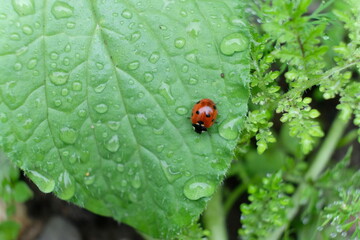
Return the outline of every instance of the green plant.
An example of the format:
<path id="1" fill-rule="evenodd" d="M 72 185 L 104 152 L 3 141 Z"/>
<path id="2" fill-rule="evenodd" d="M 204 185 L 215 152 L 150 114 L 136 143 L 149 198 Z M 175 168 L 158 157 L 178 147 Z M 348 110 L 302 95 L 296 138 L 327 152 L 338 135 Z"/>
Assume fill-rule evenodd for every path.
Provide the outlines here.
<path id="1" fill-rule="evenodd" d="M 351 152 L 336 166 L 332 168 L 330 160 L 338 145 L 346 146 L 360 135 L 358 128 L 345 136 L 345 130 L 352 118 L 356 128 L 360 127 L 360 86 L 358 81 L 360 62 L 360 3 L 356 0 L 318 2 L 309 0 L 209 1 L 79 1 L 68 3 L 64 1 L 43 2 L 35 0 L 6 0 L 0 10 L 0 103 L 0 146 L 7 154 L 43 192 L 53 192 L 60 198 L 131 225 L 151 238 L 172 239 L 227 239 L 225 218 L 240 196 L 247 196 L 250 202 L 241 204 L 242 219 L 239 233 L 243 239 L 327 239 L 331 237 L 360 237 L 358 231 L 349 232 L 358 224 L 358 207 L 357 172 L 346 164 Z M 188 117 L 196 100 L 211 97 L 217 104 L 219 111 L 218 123 L 210 129 L 210 135 L 193 133 Z M 238 178 L 239 184 L 234 188 L 220 186 L 227 172 L 227 178 Z M 329 108 L 340 110 L 338 114 L 322 116 Z M 199 215 L 203 212 L 203 226 L 198 223 Z M 329 100 L 338 101 L 334 107 Z"/>

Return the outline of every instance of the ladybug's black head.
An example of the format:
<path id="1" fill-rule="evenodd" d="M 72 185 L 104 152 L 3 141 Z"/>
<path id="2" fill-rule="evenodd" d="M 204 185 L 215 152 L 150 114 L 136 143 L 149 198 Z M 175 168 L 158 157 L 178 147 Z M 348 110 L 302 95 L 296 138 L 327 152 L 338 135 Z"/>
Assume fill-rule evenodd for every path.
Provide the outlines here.
<path id="1" fill-rule="evenodd" d="M 207 131 L 207 129 L 204 125 L 204 122 L 200 121 L 199 121 L 196 123 L 192 124 L 193 128 L 196 133 L 200 134 L 205 131 Z"/>

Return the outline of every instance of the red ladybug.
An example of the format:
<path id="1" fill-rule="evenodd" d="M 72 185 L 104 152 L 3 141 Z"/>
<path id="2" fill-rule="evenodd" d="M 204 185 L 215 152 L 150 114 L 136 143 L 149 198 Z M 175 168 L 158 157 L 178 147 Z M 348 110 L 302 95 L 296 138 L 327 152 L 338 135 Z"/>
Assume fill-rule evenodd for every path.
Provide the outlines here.
<path id="1" fill-rule="evenodd" d="M 207 128 L 211 127 L 216 119 L 218 112 L 215 103 L 210 99 L 202 99 L 196 103 L 193 108 L 192 111 L 191 119 L 193 128 L 195 132 L 200 134 L 205 131 L 207 131 Z"/>

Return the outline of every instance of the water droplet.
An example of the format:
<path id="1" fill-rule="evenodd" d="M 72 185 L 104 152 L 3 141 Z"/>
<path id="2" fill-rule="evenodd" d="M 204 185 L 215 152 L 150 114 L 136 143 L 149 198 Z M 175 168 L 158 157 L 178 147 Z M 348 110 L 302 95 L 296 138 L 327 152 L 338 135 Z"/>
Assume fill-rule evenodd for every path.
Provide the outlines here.
<path id="1" fill-rule="evenodd" d="M 50 59 L 54 60 L 58 59 L 59 56 L 56 52 L 52 52 L 50 55 Z"/>
<path id="2" fill-rule="evenodd" d="M 20 63 L 15 63 L 14 66 L 14 70 L 18 71 L 22 69 L 22 64 Z"/>
<path id="3" fill-rule="evenodd" d="M 148 125 L 147 118 L 144 114 L 137 114 L 135 117 L 136 121 L 141 125 L 146 126 L 144 125 Z"/>
<path id="4" fill-rule="evenodd" d="M 160 53 L 158 52 L 154 52 L 150 55 L 149 60 L 149 62 L 154 64 L 158 61 L 160 57 Z"/>
<path id="5" fill-rule="evenodd" d="M 31 129 L 33 126 L 33 120 L 29 118 L 30 119 L 26 119 L 23 125 L 24 128 L 27 129 Z"/>
<path id="6" fill-rule="evenodd" d="M 198 80 L 195 78 L 190 78 L 188 83 L 191 85 L 194 85 L 198 83 Z"/>
<path id="7" fill-rule="evenodd" d="M 159 90 L 160 95 L 164 97 L 167 103 L 173 105 L 175 102 L 175 100 L 171 93 L 170 88 L 171 87 L 167 84 L 163 82 L 160 87 Z"/>
<path id="8" fill-rule="evenodd" d="M 185 73 L 187 73 L 189 69 L 189 66 L 186 64 L 185 63 L 182 67 L 181 71 Z"/>
<path id="9" fill-rule="evenodd" d="M 133 15 L 132 14 L 129 10 L 125 9 L 121 14 L 124 18 L 129 19 L 131 19 Z"/>
<path id="10" fill-rule="evenodd" d="M 140 40 L 141 34 L 141 33 L 137 31 L 138 32 L 134 32 L 131 36 L 131 42 L 133 43 L 137 41 L 139 38 Z"/>
<path id="11" fill-rule="evenodd" d="M 238 127 L 242 119 L 241 120 L 241 117 L 230 118 L 229 116 L 229 118 L 224 121 L 223 121 L 219 127 L 219 134 L 225 139 L 229 140 L 233 140 L 237 138 L 239 134 L 239 129 Z"/>
<path id="12" fill-rule="evenodd" d="M 95 111 L 101 114 L 102 114 L 108 111 L 108 106 L 105 104 L 99 104 L 94 107 Z"/>
<path id="13" fill-rule="evenodd" d="M 181 172 L 177 171 L 174 171 L 166 161 L 160 161 L 161 166 L 164 174 L 169 183 L 173 183 L 174 182 L 182 176 Z"/>
<path id="14" fill-rule="evenodd" d="M 63 88 L 61 91 L 61 95 L 63 96 L 67 96 L 69 94 L 69 90 L 67 88 Z"/>
<path id="15" fill-rule="evenodd" d="M 10 39 L 13 40 L 17 41 L 21 39 L 20 35 L 16 33 L 14 33 L 10 35 Z"/>
<path id="16" fill-rule="evenodd" d="M 145 83 L 146 81 L 147 83 L 152 81 L 154 78 L 153 74 L 148 72 L 144 74 Z"/>
<path id="17" fill-rule="evenodd" d="M 100 70 L 101 70 L 105 67 L 104 66 L 103 64 L 98 62 L 97 64 L 96 62 L 96 67 Z"/>
<path id="18" fill-rule="evenodd" d="M 27 175 L 38 187 L 41 191 L 45 193 L 49 193 L 53 191 L 55 186 L 55 181 L 43 175 L 36 171 L 29 171 L 28 170 Z"/>
<path id="19" fill-rule="evenodd" d="M 127 185 L 127 181 L 126 180 L 122 180 L 121 182 L 121 186 L 124 187 L 128 186 Z"/>
<path id="20" fill-rule="evenodd" d="M 54 105 L 58 107 L 62 104 L 62 101 L 60 99 L 56 99 L 55 101 L 54 99 Z"/>
<path id="21" fill-rule="evenodd" d="M 87 113 L 86 110 L 82 109 L 78 111 L 78 116 L 83 117 L 85 117 Z"/>
<path id="22" fill-rule="evenodd" d="M 64 143 L 69 144 L 74 144 L 76 140 L 78 135 L 76 131 L 73 129 L 68 127 L 64 127 L 60 129 L 60 138 Z"/>
<path id="23" fill-rule="evenodd" d="M 69 44 L 67 44 L 64 49 L 65 52 L 70 52 L 71 50 L 71 45 Z"/>
<path id="24" fill-rule="evenodd" d="M 109 128 L 115 131 L 119 129 L 120 125 L 120 122 L 118 121 L 109 121 L 107 124 Z"/>
<path id="25" fill-rule="evenodd" d="M 80 162 L 79 156 L 78 155 L 74 153 L 75 154 L 72 154 L 69 158 L 69 162 L 70 164 L 74 164 L 78 162 Z"/>
<path id="26" fill-rule="evenodd" d="M 17 13 L 18 15 L 23 16 L 33 14 L 35 13 L 34 2 L 33 0 L 12 0 L 12 4 L 14 9 Z"/>
<path id="27" fill-rule="evenodd" d="M 32 30 L 31 26 L 27 25 L 24 25 L 22 28 L 23 33 L 27 35 L 31 35 L 33 32 L 33 28 Z"/>
<path id="28" fill-rule="evenodd" d="M 66 67 L 67 66 L 70 64 L 70 59 L 66 57 L 63 59 L 63 63 Z"/>
<path id="29" fill-rule="evenodd" d="M 76 23 L 74 22 L 68 22 L 66 25 L 68 29 L 74 29 L 76 25 Z"/>
<path id="30" fill-rule="evenodd" d="M 3 124 L 4 123 L 8 121 L 8 118 L 6 114 L 4 113 L 0 113 L 0 120 Z"/>
<path id="31" fill-rule="evenodd" d="M 176 113 L 180 115 L 186 115 L 188 113 L 188 109 L 184 106 L 181 106 L 176 108 Z"/>
<path id="32" fill-rule="evenodd" d="M 19 56 L 27 52 L 28 51 L 28 47 L 26 46 L 24 46 L 22 47 L 17 50 L 16 51 L 16 55 Z"/>
<path id="33" fill-rule="evenodd" d="M 211 181 L 205 176 L 201 175 L 199 175 L 193 177 L 187 181 L 186 182 L 183 189 L 183 192 L 186 197 L 191 200 L 197 200 L 201 198 L 208 197 L 209 197 L 214 193 L 215 189 L 215 184 Z"/>
<path id="34" fill-rule="evenodd" d="M 61 173 L 58 179 L 59 188 L 56 194 L 60 199 L 64 200 L 68 200 L 72 198 L 74 196 L 75 192 L 75 186 L 74 181 L 67 171 L 66 171 L 62 173 Z"/>
<path id="35" fill-rule="evenodd" d="M 105 89 L 106 85 L 104 82 L 103 84 L 99 84 L 98 86 L 94 88 L 94 90 L 96 93 L 100 93 Z"/>
<path id="36" fill-rule="evenodd" d="M 139 174 L 137 174 L 133 177 L 135 178 L 131 181 L 131 185 L 136 189 L 139 189 L 141 186 L 141 180 Z"/>
<path id="37" fill-rule="evenodd" d="M 3 13 L 0 14 L 0 19 L 2 20 L 7 18 L 7 15 Z"/>
<path id="38" fill-rule="evenodd" d="M 33 69 L 37 66 L 37 62 L 38 63 L 36 58 L 31 58 L 28 63 L 27 66 L 27 68 L 31 70 L 32 69 Z"/>
<path id="39" fill-rule="evenodd" d="M 162 128 L 158 128 L 160 129 L 153 128 L 153 133 L 157 135 L 162 135 L 164 133 L 164 129 Z"/>
<path id="40" fill-rule="evenodd" d="M 74 91 L 81 91 L 82 89 L 82 84 L 80 82 L 76 81 L 74 83 L 73 81 L 72 88 Z"/>
<path id="41" fill-rule="evenodd" d="M 120 146 L 119 142 L 119 138 L 118 135 L 114 135 L 114 137 L 113 135 L 105 145 L 106 149 L 113 153 L 118 151 L 118 150 Z"/>
<path id="42" fill-rule="evenodd" d="M 117 164 L 117 169 L 116 167 L 117 171 L 122 172 L 124 171 L 124 165 L 122 164 Z"/>
<path id="43" fill-rule="evenodd" d="M 238 52 L 243 51 L 247 49 L 249 44 L 249 41 L 247 37 L 240 33 L 232 33 L 223 38 L 223 39 L 220 45 L 220 49 L 223 54 L 228 55 L 232 55 L 236 52 Z"/>
<path id="44" fill-rule="evenodd" d="M 131 70 L 136 70 L 139 66 L 140 65 L 139 61 L 134 61 L 128 64 L 128 69 Z"/>
<path id="45" fill-rule="evenodd" d="M 186 43 L 186 40 L 185 39 L 180 37 L 180 38 L 175 39 L 174 43 L 175 47 L 180 49 L 184 47 Z"/>
<path id="46" fill-rule="evenodd" d="M 161 144 L 162 145 L 158 145 L 156 149 L 158 151 L 156 152 L 160 152 L 159 153 L 163 151 L 165 146 Z"/>
<path id="47" fill-rule="evenodd" d="M 90 174 L 88 171 L 85 175 L 84 182 L 86 185 L 90 185 L 94 183 L 95 179 L 95 175 Z"/>
<path id="48" fill-rule="evenodd" d="M 197 55 L 198 51 L 197 50 L 193 50 L 193 51 L 186 53 L 185 58 L 188 62 L 195 63 L 197 63 Z"/>
<path id="49" fill-rule="evenodd" d="M 52 6 L 51 11 L 51 12 L 54 16 L 56 19 L 67 18 L 71 17 L 73 14 L 73 10 L 74 10 L 72 6 L 71 6 L 65 2 L 56 1 Z"/>
<path id="50" fill-rule="evenodd" d="M 63 71 L 51 71 L 49 77 L 50 79 L 53 84 L 58 85 L 63 85 L 68 81 L 69 75 L 67 72 Z"/>

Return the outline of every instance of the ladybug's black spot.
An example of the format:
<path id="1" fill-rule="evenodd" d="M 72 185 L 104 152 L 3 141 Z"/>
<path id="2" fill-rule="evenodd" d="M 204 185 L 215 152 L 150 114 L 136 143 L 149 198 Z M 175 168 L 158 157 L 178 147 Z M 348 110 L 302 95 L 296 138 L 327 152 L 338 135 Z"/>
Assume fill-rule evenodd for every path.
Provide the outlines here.
<path id="1" fill-rule="evenodd" d="M 213 104 L 213 109 L 217 110 L 215 109 L 217 109 L 215 104 L 214 106 Z"/>
<path id="2" fill-rule="evenodd" d="M 207 128 L 200 124 L 196 123 L 197 124 L 192 124 L 193 128 L 196 133 L 200 134 L 205 131 L 207 131 Z"/>
<path id="3" fill-rule="evenodd" d="M 210 120 L 213 122 L 214 122 L 214 119 Z"/>
<path id="4" fill-rule="evenodd" d="M 200 112 L 198 111 L 195 112 L 198 116 Z"/>
<path id="5" fill-rule="evenodd" d="M 222 73 L 220 74 L 221 78 L 224 78 L 226 76 L 224 75 L 226 74 Z"/>
<path id="6" fill-rule="evenodd" d="M 204 125 L 204 122 L 202 121 L 198 121 L 197 124 L 202 125 Z"/>
<path id="7" fill-rule="evenodd" d="M 208 119 L 211 115 L 210 114 L 206 114 L 206 116 Z"/>

